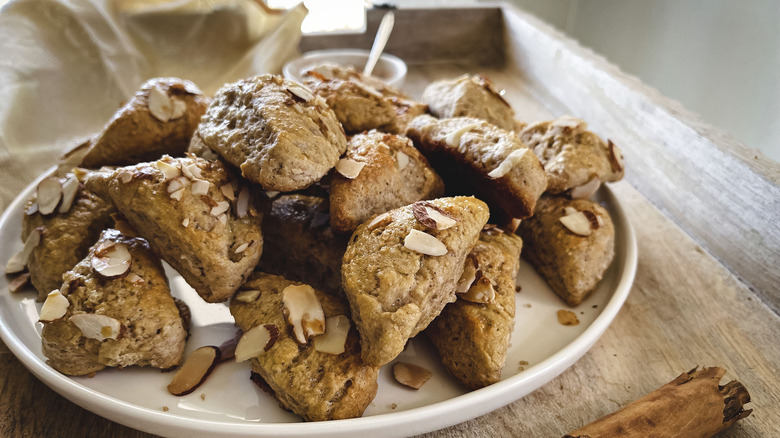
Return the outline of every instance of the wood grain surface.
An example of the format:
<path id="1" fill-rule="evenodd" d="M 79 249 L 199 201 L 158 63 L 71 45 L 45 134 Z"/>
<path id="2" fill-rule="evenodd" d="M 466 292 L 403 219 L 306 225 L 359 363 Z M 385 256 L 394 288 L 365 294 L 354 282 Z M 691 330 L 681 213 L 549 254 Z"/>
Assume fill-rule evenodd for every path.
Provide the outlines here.
<path id="1" fill-rule="evenodd" d="M 423 436 L 431 438 L 528 436 L 553 438 L 616 410 L 671 380 L 694 366 L 719 366 L 728 370 L 726 380 L 736 379 L 743 383 L 751 393 L 753 414 L 718 437 L 780 437 L 780 319 L 767 303 L 773 304 L 778 282 L 768 285 L 748 280 L 759 273 L 742 264 L 727 264 L 720 251 L 763 254 L 768 258 L 756 270 L 777 270 L 776 248 L 757 248 L 757 242 L 740 237 L 744 230 L 726 226 L 715 233 L 728 241 L 722 249 L 701 246 L 709 241 L 688 228 L 709 221 L 709 209 L 720 208 L 719 199 L 700 208 L 694 203 L 682 213 L 670 208 L 671 197 L 657 193 L 677 179 L 650 183 L 667 172 L 683 172 L 677 166 L 667 167 L 664 160 L 648 160 L 644 153 L 665 154 L 674 144 L 717 144 L 718 151 L 742 161 L 745 157 L 718 142 L 717 130 L 680 119 L 677 130 L 662 130 L 676 117 L 666 109 L 667 100 L 621 100 L 575 78 L 568 92 L 545 90 L 544 83 L 560 77 L 553 73 L 545 80 L 528 63 L 541 57 L 566 58 L 573 50 L 579 58 L 585 54 L 548 28 L 505 5 L 506 30 L 525 29 L 506 37 L 512 60 L 507 68 L 470 63 L 425 64 L 412 68 L 405 88 L 416 97 L 430 80 L 476 71 L 486 72 L 500 88 L 504 88 L 520 119 L 532 121 L 567 113 L 585 118 L 597 133 L 618 140 L 626 152 L 627 180 L 612 185 L 635 229 L 640 254 L 635 283 L 624 306 L 608 330 L 587 354 L 568 370 L 528 396 L 484 416 Z M 0 342 L 0 436 L 24 437 L 29 436 L 63 437 L 84 436 L 144 437 L 149 435 L 109 421 L 71 403 L 42 384 Z M 23 163 L 0 149 L 0 171 L 3 175 L 0 205 L 5 206 L 31 180 L 55 161 L 54 153 Z M 541 29 L 535 38 L 553 38 L 560 50 L 547 53 L 520 50 L 531 43 L 518 43 L 534 29 Z M 705 203 L 706 198 L 698 195 L 700 185 L 683 179 L 675 188 L 681 200 L 692 196 Z M 698 154 L 709 155 L 709 149 L 696 146 L 676 159 L 696 160 Z M 737 168 L 754 176 L 773 171 L 773 167 L 759 165 Z M 611 85 L 594 70 L 589 73 L 600 87 Z M 747 228 L 764 226 L 745 217 Z M 599 109 L 587 109 L 588 94 Z M 621 114 L 631 119 L 620 127 Z M 683 214 L 690 222 L 680 221 L 676 215 Z M 646 90 L 640 83 L 637 87 L 643 97 Z M 616 76 L 610 67 L 603 75 Z M 594 56 L 593 66 L 604 62 Z"/>

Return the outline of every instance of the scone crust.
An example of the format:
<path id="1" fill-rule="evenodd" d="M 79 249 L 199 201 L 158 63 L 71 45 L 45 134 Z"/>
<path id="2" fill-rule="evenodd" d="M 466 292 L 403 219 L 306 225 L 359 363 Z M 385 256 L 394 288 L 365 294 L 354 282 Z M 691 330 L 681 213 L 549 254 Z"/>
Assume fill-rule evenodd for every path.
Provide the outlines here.
<path id="1" fill-rule="evenodd" d="M 187 149 L 190 139 L 210 101 L 193 82 L 175 78 L 154 78 L 144 83 L 129 102 L 122 107 L 104 127 L 102 132 L 91 139 L 90 149 L 83 159 L 82 167 L 96 167 L 106 165 L 130 165 L 159 158 L 163 155 L 182 156 Z M 182 117 L 162 122 L 149 111 L 149 94 L 154 87 L 166 92 L 169 97 L 185 102 L 186 109 Z"/>
<path id="2" fill-rule="evenodd" d="M 54 212 L 50 215 L 44 216 L 37 212 L 33 214 L 24 214 L 22 221 L 22 240 L 26 240 L 29 235 L 35 228 L 42 227 L 43 231 L 39 245 L 33 250 L 27 264 L 32 285 L 37 289 L 39 302 L 44 300 L 47 294 L 53 290 L 58 290 L 63 282 L 63 275 L 87 255 L 89 249 L 99 238 L 102 230 L 109 227 L 112 223 L 110 215 L 116 211 L 114 206 L 81 187 L 80 187 L 70 209 L 65 213 Z M 34 200 L 29 200 L 24 211 L 29 211 Z"/>
<path id="3" fill-rule="evenodd" d="M 332 175 L 330 190 L 330 225 L 339 232 L 350 232 L 371 216 L 421 200 L 441 197 L 444 193 L 444 185 L 442 180 L 430 166 L 427 161 L 406 137 L 402 136 L 372 131 L 368 133 L 353 136 L 348 143 L 346 158 L 365 163 L 359 175 L 353 179 L 346 178 L 337 172 Z M 406 155 L 403 169 L 400 168 L 399 153 Z"/>
<path id="4" fill-rule="evenodd" d="M 605 142 L 596 134 L 587 130 L 587 124 L 581 120 L 570 117 L 562 117 L 556 120 L 539 122 L 524 128 L 520 135 L 521 140 L 531 148 L 544 166 L 548 183 L 547 189 L 549 193 L 557 194 L 582 185 L 595 177 L 601 182 L 612 182 L 622 179 L 624 172 L 621 151 L 610 142 Z M 615 154 L 620 155 L 620 159 L 615 158 Z"/>
<path id="5" fill-rule="evenodd" d="M 226 197 L 221 187 L 236 184 L 235 197 L 242 188 L 221 161 L 196 158 L 176 158 L 164 157 L 161 161 L 180 167 L 197 166 L 201 172 L 201 179 L 209 182 L 207 195 L 194 195 L 190 185 L 179 201 L 174 199 L 168 189 L 173 182 L 166 179 L 156 161 L 117 169 L 112 172 L 96 172 L 86 180 L 86 186 L 99 193 L 105 192 L 132 226 L 146 239 L 157 254 L 179 272 L 204 300 L 211 302 L 225 302 L 250 274 L 261 256 L 263 244 L 261 229 L 262 216 L 255 208 L 254 195 L 250 195 L 247 213 L 242 219 L 237 216 L 236 207 L 237 202 Z M 224 223 L 212 212 L 223 202 L 229 203 Z M 248 245 L 242 252 L 236 252 L 244 244 Z"/>
<path id="6" fill-rule="evenodd" d="M 285 192 L 303 189 L 322 178 L 336 163 L 346 149 L 346 138 L 337 117 L 324 101 L 316 96 L 305 99 L 310 92 L 302 86 L 275 75 L 262 75 L 226 85 L 218 91 L 202 119 L 197 131 L 201 141 L 231 164 L 239 168 L 246 179 L 259 184 L 266 190 L 281 191 Z"/>
<path id="7" fill-rule="evenodd" d="M 513 152 L 527 148 L 514 133 L 500 129 L 482 120 L 466 117 L 439 120 L 427 115 L 416 117 L 410 124 L 406 133 L 421 150 L 426 157 L 448 183 L 452 180 L 456 185 L 459 180 L 468 180 L 468 188 L 491 205 L 501 209 L 509 218 L 525 218 L 530 216 L 533 212 L 536 201 L 546 188 L 546 177 L 542 165 L 533 153 L 528 152 L 502 177 L 492 178 L 487 175 L 495 169 Z"/>
<path id="8" fill-rule="evenodd" d="M 522 241 L 517 235 L 502 232 L 498 229 L 481 232 L 479 240 L 469 256 L 474 258 L 483 275 L 494 283 L 495 298 L 492 302 L 485 304 L 473 303 L 460 298 L 445 307 L 441 314 L 432 322 L 425 332 L 440 354 L 442 362 L 449 372 L 469 388 L 477 389 L 499 381 L 502 369 L 505 365 L 507 351 L 514 326 L 516 285 L 515 280 L 519 269 Z"/>
<path id="9" fill-rule="evenodd" d="M 608 212 L 598 204 L 587 200 L 571 200 L 561 196 L 545 196 L 540 199 L 533 217 L 522 222 L 518 230 L 525 244 L 523 254 L 556 293 L 570 306 L 577 306 L 594 290 L 614 257 L 615 229 Z M 572 207 L 580 211 L 589 211 L 604 222 L 587 237 L 575 234 L 563 225 L 560 221 L 566 207 Z"/>
<path id="10" fill-rule="evenodd" d="M 252 370 L 260 375 L 271 388 L 283 407 L 300 415 L 307 421 L 319 421 L 360 417 L 375 396 L 377 389 L 377 368 L 365 365 L 360 358 L 360 349 L 357 333 L 351 328 L 346 343 L 346 351 L 338 355 L 323 353 L 315 350 L 313 340 L 301 347 L 291 335 L 291 330 L 283 315 L 282 292 L 288 286 L 301 284 L 278 276 L 257 272 L 251 277 L 241 290 L 260 290 L 260 295 L 254 302 L 246 303 L 233 299 L 230 304 L 230 310 L 240 328 L 245 332 L 258 325 L 273 324 L 279 329 L 279 337 L 273 346 L 265 353 L 251 360 Z M 345 301 L 323 294 L 315 289 L 326 318 L 339 315 L 349 316 L 349 309 Z"/>
<path id="11" fill-rule="evenodd" d="M 433 82 L 426 87 L 422 96 L 424 103 L 428 105 L 430 113 L 439 118 L 471 117 L 483 120 L 505 130 L 511 130 L 515 127 L 514 112 L 509 103 L 505 100 L 487 77 L 481 74 L 477 74 L 472 76 L 464 75 L 458 78 Z"/>
<path id="12" fill-rule="evenodd" d="M 49 364 L 62 373 L 72 375 L 83 375 L 92 373 L 106 367 L 149 366 L 165 369 L 178 365 L 181 361 L 184 350 L 186 335 L 178 309 L 173 300 L 161 263 L 143 239 L 124 236 L 114 228 L 104 231 L 99 241 L 90 250 L 88 255 L 66 274 L 60 292 L 69 299 L 70 305 L 64 317 L 53 322 L 44 324 L 42 335 L 42 347 Z M 106 242 L 122 243 L 128 246 L 132 259 L 128 275 L 117 278 L 108 279 L 97 274 L 92 267 L 92 257 L 99 246 Z M 78 313 L 102 314 L 118 320 L 124 328 L 124 332 L 117 340 L 109 339 L 102 341 L 83 337 L 79 328 L 67 319 Z M 141 278 L 142 282 L 134 283 L 132 274 Z"/>
<path id="13" fill-rule="evenodd" d="M 463 272 L 464 260 L 477 241 L 480 231 L 487 221 L 489 214 L 487 206 L 480 200 L 470 197 L 439 198 L 427 202 L 452 216 L 457 221 L 453 227 L 436 231 L 425 228 L 414 216 L 411 205 L 386 212 L 389 217 L 378 225 L 368 221 L 359 226 L 354 233 L 344 256 L 342 270 L 342 283 L 352 311 L 353 318 L 360 334 L 363 359 L 368 364 L 380 366 L 392 360 L 402 351 L 408 339 L 420 332 L 439 314 L 446 304 L 455 300 L 455 284 Z M 404 241 L 412 229 L 431 234 L 446 246 L 448 253 L 441 256 L 423 255 L 404 246 Z"/>

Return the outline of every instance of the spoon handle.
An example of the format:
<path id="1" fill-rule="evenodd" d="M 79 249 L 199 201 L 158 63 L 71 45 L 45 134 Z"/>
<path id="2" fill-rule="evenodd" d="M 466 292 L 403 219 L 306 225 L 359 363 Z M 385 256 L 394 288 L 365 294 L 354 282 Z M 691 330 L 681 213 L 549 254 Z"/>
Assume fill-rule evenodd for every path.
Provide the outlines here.
<path id="1" fill-rule="evenodd" d="M 394 23 L 394 13 L 389 10 L 383 17 L 378 28 L 368 59 L 363 71 L 363 76 L 370 76 L 373 71 L 380 56 L 392 31 Z"/>

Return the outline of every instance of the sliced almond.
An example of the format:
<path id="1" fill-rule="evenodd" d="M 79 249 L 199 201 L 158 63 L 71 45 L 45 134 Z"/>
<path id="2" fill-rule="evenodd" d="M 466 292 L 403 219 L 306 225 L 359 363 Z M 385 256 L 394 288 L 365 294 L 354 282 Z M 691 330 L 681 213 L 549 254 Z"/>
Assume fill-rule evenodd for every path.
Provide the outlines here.
<path id="1" fill-rule="evenodd" d="M 276 191 L 265 191 L 265 195 L 270 199 L 272 199 L 281 193 L 282 192 Z"/>
<path id="2" fill-rule="evenodd" d="M 22 250 L 11 257 L 6 264 L 5 271 L 6 274 L 15 274 L 23 271 L 26 267 L 33 250 L 37 247 L 41 240 L 44 229 L 41 227 L 37 227 L 29 234 L 25 242 Z"/>
<path id="3" fill-rule="evenodd" d="M 396 163 L 398 169 L 401 170 L 405 169 L 408 165 L 410 160 L 409 156 L 405 153 L 401 151 L 398 151 L 395 157 Z"/>
<path id="4" fill-rule="evenodd" d="M 433 205 L 423 201 L 419 201 L 412 204 L 412 211 L 415 217 L 420 223 L 429 228 L 436 230 L 442 230 L 450 228 L 456 224 L 456 220 L 450 215 L 439 208 Z"/>
<path id="5" fill-rule="evenodd" d="M 565 206 L 564 209 L 564 215 L 571 215 L 576 214 L 579 210 L 571 206 Z"/>
<path id="6" fill-rule="evenodd" d="M 11 293 L 15 293 L 21 290 L 25 286 L 29 283 L 30 279 L 30 274 L 28 271 L 27 273 L 23 273 L 19 275 L 12 280 L 8 284 L 8 288 Z"/>
<path id="7" fill-rule="evenodd" d="M 189 226 L 190 220 L 189 218 L 184 218 L 182 222 L 182 226 L 186 228 Z"/>
<path id="8" fill-rule="evenodd" d="M 276 325 L 270 324 L 265 324 L 254 327 L 242 335 L 235 349 L 235 358 L 236 362 L 242 362 L 251 358 L 257 357 L 266 352 L 275 344 L 279 336 L 279 331 Z"/>
<path id="9" fill-rule="evenodd" d="M 122 325 L 119 321 L 114 318 L 101 314 L 80 313 L 71 316 L 68 320 L 78 327 L 84 337 L 97 340 L 102 342 L 107 339 L 118 339 L 121 333 Z"/>
<path id="10" fill-rule="evenodd" d="M 380 91 L 373 87 L 359 81 L 354 81 L 349 83 L 356 86 L 364 91 L 370 95 L 382 99 L 384 98 L 384 96 Z"/>
<path id="11" fill-rule="evenodd" d="M 583 212 L 577 211 L 576 213 L 568 214 L 559 219 L 562 224 L 573 233 L 582 236 L 589 236 L 591 233 L 591 225 L 590 221 Z"/>
<path id="12" fill-rule="evenodd" d="M 58 178 L 52 176 L 44 179 L 38 184 L 36 197 L 40 213 L 43 215 L 47 215 L 53 213 L 59 203 L 62 196 L 62 186 Z"/>
<path id="13" fill-rule="evenodd" d="M 133 178 L 133 174 L 129 170 L 123 169 L 125 170 L 120 171 L 117 176 L 117 179 L 124 184 L 131 182 Z"/>
<path id="14" fill-rule="evenodd" d="M 323 334 L 325 330 L 325 319 L 321 304 L 312 287 L 307 285 L 290 285 L 283 290 L 282 294 L 283 308 L 283 312 L 287 321 L 293 328 L 294 336 L 298 343 L 302 344 L 306 344 L 311 337 Z"/>
<path id="15" fill-rule="evenodd" d="M 622 154 L 620 151 L 612 141 L 608 139 L 608 145 L 610 162 L 613 172 L 619 172 L 623 171 L 624 167 Z"/>
<path id="16" fill-rule="evenodd" d="M 73 174 L 67 177 L 64 183 L 62 183 L 62 202 L 58 210 L 59 213 L 67 213 L 70 209 L 74 201 L 79 188 L 79 181 Z"/>
<path id="17" fill-rule="evenodd" d="M 584 131 L 587 127 L 587 125 L 583 120 L 576 118 L 572 116 L 565 115 L 558 118 L 550 123 L 550 127 L 554 130 L 564 132 L 569 135 Z"/>
<path id="18" fill-rule="evenodd" d="M 181 200 L 186 190 L 186 188 L 182 188 L 178 190 L 172 193 L 171 192 L 170 198 L 174 200 L 179 201 Z"/>
<path id="19" fill-rule="evenodd" d="M 488 173 L 488 177 L 495 179 L 500 178 L 504 176 L 512 170 L 512 168 L 520 162 L 525 154 L 530 150 L 526 148 L 521 148 L 512 152 L 494 169 Z"/>
<path id="20" fill-rule="evenodd" d="M 448 134 L 445 140 L 446 145 L 456 148 L 460 146 L 462 136 L 466 133 L 479 127 L 479 124 L 470 123 L 472 124 L 467 124 Z"/>
<path id="21" fill-rule="evenodd" d="M 338 315 L 337 316 L 326 318 L 325 323 L 325 333 L 314 338 L 314 349 L 320 352 L 337 355 L 343 353 L 345 349 L 347 337 L 350 329 L 350 321 L 345 315 Z"/>
<path id="22" fill-rule="evenodd" d="M 208 181 L 199 179 L 194 179 L 191 187 L 191 191 L 193 195 L 204 195 L 208 194 L 210 184 Z"/>
<path id="23" fill-rule="evenodd" d="M 366 163 L 362 162 L 359 162 L 349 158 L 341 158 L 337 163 L 335 167 L 336 171 L 345 177 L 349 179 L 356 179 L 362 170 Z"/>
<path id="24" fill-rule="evenodd" d="M 395 380 L 404 385 L 414 389 L 418 389 L 432 377 L 432 373 L 428 370 L 420 366 L 403 362 L 396 362 L 393 367 L 393 373 Z"/>
<path id="25" fill-rule="evenodd" d="M 221 356 L 221 352 L 219 348 L 215 346 L 204 346 L 193 351 L 186 359 L 181 367 L 176 373 L 167 388 L 170 393 L 177 396 L 187 395 L 195 390 L 203 383 L 219 361 Z"/>
<path id="26" fill-rule="evenodd" d="M 157 86 L 151 88 L 148 99 L 148 105 L 150 113 L 156 118 L 162 122 L 166 122 L 171 118 L 171 114 L 173 110 L 171 100 L 169 97 L 167 92 Z"/>
<path id="27" fill-rule="evenodd" d="M 219 201 L 216 206 L 213 207 L 210 212 L 211 215 L 217 217 L 223 213 L 225 213 L 230 207 L 230 205 L 228 201 Z"/>
<path id="28" fill-rule="evenodd" d="M 600 220 L 600 216 L 596 215 L 594 212 L 587 210 L 582 211 L 582 212 L 588 220 L 590 224 L 590 228 L 593 230 L 597 229 L 603 224 L 603 220 Z"/>
<path id="29" fill-rule="evenodd" d="M 25 212 L 26 215 L 29 216 L 33 215 L 39 211 L 39 208 L 37 202 L 33 202 L 28 206 L 26 207 Z"/>
<path id="30" fill-rule="evenodd" d="M 181 169 L 183 174 L 188 178 L 193 179 L 203 179 L 202 173 L 202 169 L 195 163 L 190 163 L 188 164 L 183 164 Z"/>
<path id="31" fill-rule="evenodd" d="M 467 292 L 460 294 L 459 297 L 467 301 L 476 303 L 485 304 L 492 302 L 495 298 L 495 290 L 490 280 L 479 272 L 478 277 L 471 285 Z"/>
<path id="32" fill-rule="evenodd" d="M 235 196 L 234 189 L 232 184 L 228 183 L 221 186 L 220 185 L 220 190 L 221 192 L 228 200 L 233 201 L 235 200 Z"/>
<path id="33" fill-rule="evenodd" d="M 168 183 L 167 188 L 167 193 L 173 193 L 190 186 L 191 182 L 189 178 L 182 176 L 173 179 Z"/>
<path id="34" fill-rule="evenodd" d="M 246 216 L 248 212 L 250 197 L 249 188 L 245 186 L 241 188 L 238 196 L 236 204 L 236 215 L 238 218 L 242 218 Z"/>
<path id="35" fill-rule="evenodd" d="M 166 181 L 175 179 L 181 176 L 181 172 L 178 166 L 174 165 L 162 160 L 158 160 L 156 163 L 157 168 L 161 171 Z"/>
<path id="36" fill-rule="evenodd" d="M 136 274 L 132 272 L 130 272 L 124 279 L 133 284 L 139 285 L 144 283 L 145 281 L 143 278 Z"/>
<path id="37" fill-rule="evenodd" d="M 171 96 L 171 101 L 172 107 L 170 115 L 169 120 L 173 120 L 177 119 L 181 117 L 185 114 L 187 107 L 186 102 L 180 99 Z"/>
<path id="38" fill-rule="evenodd" d="M 61 318 L 65 315 L 70 304 L 68 298 L 61 294 L 57 289 L 49 293 L 41 309 L 39 317 L 39 322 L 51 322 Z"/>
<path id="39" fill-rule="evenodd" d="M 239 254 L 245 251 L 249 247 L 252 242 L 249 243 L 245 242 L 238 246 L 235 251 L 235 254 Z"/>
<path id="40" fill-rule="evenodd" d="M 219 222 L 223 225 L 226 225 L 227 223 L 227 214 L 223 213 L 224 214 L 220 214 L 217 218 Z"/>
<path id="41" fill-rule="evenodd" d="M 286 88 L 293 96 L 298 98 L 301 102 L 307 102 L 315 98 L 312 92 L 307 89 L 302 85 L 293 82 Z"/>
<path id="42" fill-rule="evenodd" d="M 367 225 L 367 230 L 371 230 L 377 227 L 386 225 L 392 222 L 392 218 L 388 212 L 381 214 L 377 216 Z"/>
<path id="43" fill-rule="evenodd" d="M 456 293 L 463 293 L 467 292 L 476 279 L 476 276 L 478 268 L 478 263 L 475 257 L 470 254 L 466 259 L 463 273 L 458 281 L 456 288 Z"/>
<path id="44" fill-rule="evenodd" d="M 91 261 L 92 268 L 98 273 L 104 277 L 109 278 L 115 278 L 123 275 L 129 271 L 132 260 L 132 257 L 126 244 L 122 243 L 116 243 L 102 251 L 96 252 Z"/>
<path id="45" fill-rule="evenodd" d="M 448 251 L 445 245 L 435 237 L 431 235 L 412 228 L 404 240 L 404 246 L 413 251 L 423 254 L 433 256 L 439 256 L 447 254 Z"/>
<path id="46" fill-rule="evenodd" d="M 259 290 L 244 290 L 239 292 L 235 295 L 234 299 L 240 302 L 246 303 L 250 303 L 255 301 L 259 297 L 261 293 Z"/>
<path id="47" fill-rule="evenodd" d="M 570 196 L 573 199 L 589 199 L 598 189 L 600 185 L 600 180 L 596 177 L 592 177 L 589 181 L 582 185 L 571 189 Z"/>

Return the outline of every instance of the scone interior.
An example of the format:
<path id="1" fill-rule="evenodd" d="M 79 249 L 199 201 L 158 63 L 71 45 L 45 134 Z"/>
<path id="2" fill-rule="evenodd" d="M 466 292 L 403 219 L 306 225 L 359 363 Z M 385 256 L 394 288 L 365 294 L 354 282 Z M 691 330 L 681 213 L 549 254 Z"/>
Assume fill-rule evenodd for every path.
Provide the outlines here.
<path id="1" fill-rule="evenodd" d="M 89 254 L 64 276 L 64 283 L 58 292 L 67 298 L 68 306 L 63 316 L 51 322 L 44 323 L 42 334 L 42 349 L 50 365 L 64 374 L 75 375 L 91 374 L 106 367 L 147 366 L 165 369 L 178 365 L 181 361 L 184 350 L 186 335 L 178 309 L 172 297 L 161 263 L 143 239 L 123 235 L 114 228 L 103 231 L 99 241 L 90 249 Z M 94 267 L 100 264 L 94 260 L 115 247 L 125 247 L 131 256 L 128 271 L 117 277 L 109 278 L 102 275 Z M 100 340 L 86 328 L 82 329 L 75 321 L 85 317 L 88 322 L 97 315 L 107 317 L 119 324 L 119 331 L 112 337 Z M 104 326 L 99 333 L 106 336 L 106 322 L 98 320 Z"/>

